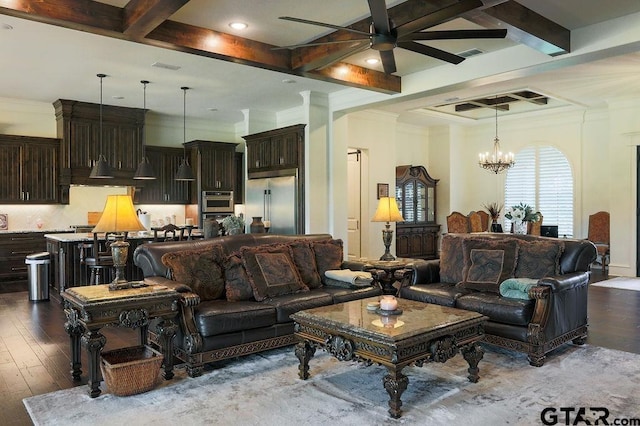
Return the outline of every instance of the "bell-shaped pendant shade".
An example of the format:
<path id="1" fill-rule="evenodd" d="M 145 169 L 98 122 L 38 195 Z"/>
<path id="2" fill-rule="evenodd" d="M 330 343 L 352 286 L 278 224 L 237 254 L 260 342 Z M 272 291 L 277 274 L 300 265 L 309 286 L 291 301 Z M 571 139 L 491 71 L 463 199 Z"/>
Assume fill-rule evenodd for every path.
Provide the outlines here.
<path id="1" fill-rule="evenodd" d="M 98 161 L 94 165 L 91 171 L 89 176 L 90 178 L 107 179 L 113 178 L 113 174 L 110 166 L 103 155 L 100 155 Z"/>
<path id="2" fill-rule="evenodd" d="M 195 177 L 186 157 L 182 161 L 177 171 L 175 178 L 176 181 L 194 181 Z"/>
<path id="3" fill-rule="evenodd" d="M 135 173 L 133 179 L 140 180 L 152 180 L 156 179 L 154 171 L 147 157 L 144 157 L 139 164 Z"/>

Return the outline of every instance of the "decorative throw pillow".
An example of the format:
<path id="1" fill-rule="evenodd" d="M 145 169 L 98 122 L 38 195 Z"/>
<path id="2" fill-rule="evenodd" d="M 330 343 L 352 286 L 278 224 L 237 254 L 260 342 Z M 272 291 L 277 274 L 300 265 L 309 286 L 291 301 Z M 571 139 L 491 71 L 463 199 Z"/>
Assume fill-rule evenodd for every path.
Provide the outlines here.
<path id="1" fill-rule="evenodd" d="M 474 239 L 466 239 L 462 242 L 464 259 L 463 281 L 455 285 L 460 288 L 497 293 L 499 294 L 499 284 L 508 278 L 513 277 L 518 253 L 518 244 L 516 239 L 502 240 Z"/>
<path id="2" fill-rule="evenodd" d="M 247 272 L 254 296 L 257 301 L 262 301 L 268 298 L 288 294 L 292 294 L 304 291 L 309 291 L 309 289 L 302 281 L 293 261 L 290 246 L 283 244 L 275 244 L 250 247 L 243 247 L 240 249 L 242 256 L 242 260 Z"/>
<path id="3" fill-rule="evenodd" d="M 515 271 L 515 277 L 522 277 L 535 279 L 539 279 L 548 276 L 556 276 L 559 272 L 559 260 L 564 250 L 564 243 L 561 241 L 527 241 L 521 240 L 519 244 L 518 262 Z"/>
<path id="4" fill-rule="evenodd" d="M 309 240 L 296 240 L 288 244 L 291 248 L 294 263 L 304 284 L 311 289 L 322 287 L 321 279 L 316 265 L 315 254 Z"/>
<path id="5" fill-rule="evenodd" d="M 313 249 L 315 253 L 315 258 L 318 272 L 321 278 L 322 283 L 326 285 L 325 278 L 325 272 L 328 270 L 335 270 L 340 269 L 343 261 L 343 241 L 340 239 L 332 239 L 330 240 L 316 241 L 312 243 Z"/>
<path id="6" fill-rule="evenodd" d="M 224 295 L 225 291 L 225 284 L 223 276 L 222 261 L 224 257 L 222 249 L 220 245 L 212 245 L 214 246 L 196 250 L 186 250 L 182 251 L 165 253 L 161 259 L 164 265 L 170 270 L 171 278 L 176 281 L 183 283 L 189 286 L 193 292 L 197 293 L 203 301 L 218 299 Z"/>
<path id="7" fill-rule="evenodd" d="M 225 275 L 226 299 L 229 301 L 235 301 L 254 300 L 253 290 L 239 252 L 234 252 L 226 258 L 224 266 L 225 266 Z"/>
<path id="8" fill-rule="evenodd" d="M 530 289 L 536 285 L 537 285 L 538 279 L 522 278 L 510 278 L 500 283 L 500 295 L 503 297 L 528 300 L 530 298 L 528 293 Z"/>
<path id="9" fill-rule="evenodd" d="M 444 283 L 457 283 L 463 280 L 462 272 L 464 267 L 464 259 L 462 245 L 463 237 L 461 236 L 450 234 L 445 234 L 442 239 L 440 255 L 440 267 L 439 271 L 440 277 L 440 281 Z"/>

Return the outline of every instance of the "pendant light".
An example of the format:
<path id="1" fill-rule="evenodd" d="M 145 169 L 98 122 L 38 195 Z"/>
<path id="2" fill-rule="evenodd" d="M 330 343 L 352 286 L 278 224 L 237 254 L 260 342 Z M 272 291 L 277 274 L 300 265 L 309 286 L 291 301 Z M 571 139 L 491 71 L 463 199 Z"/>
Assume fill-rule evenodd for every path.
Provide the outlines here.
<path id="1" fill-rule="evenodd" d="M 113 178 L 112 170 L 103 154 L 103 146 L 102 142 L 103 136 L 103 93 L 102 84 L 103 78 L 107 76 L 104 74 L 97 74 L 100 80 L 100 97 L 99 120 L 99 152 L 100 152 L 98 160 L 94 165 L 89 176 L 91 178 L 106 179 Z"/>
<path id="2" fill-rule="evenodd" d="M 498 99 L 497 94 L 494 102 L 495 112 L 495 134 L 493 152 L 490 156 L 489 152 L 479 154 L 479 166 L 486 170 L 497 174 L 507 170 L 515 165 L 514 153 L 510 153 L 504 154 L 500 151 L 500 147 L 498 135 Z"/>
<path id="3" fill-rule="evenodd" d="M 187 156 L 186 147 L 186 91 L 190 88 L 186 87 L 181 87 L 184 93 L 183 98 L 183 147 L 184 157 L 177 171 L 175 178 L 176 181 L 194 181 L 195 177 L 189 164 Z"/>
<path id="4" fill-rule="evenodd" d="M 133 179 L 138 180 L 155 180 L 156 178 L 155 174 L 146 156 L 146 122 L 145 125 L 142 129 L 142 156 L 141 160 L 133 177 Z M 143 109 L 146 115 L 146 87 L 149 81 L 145 80 L 140 81 L 143 85 Z"/>

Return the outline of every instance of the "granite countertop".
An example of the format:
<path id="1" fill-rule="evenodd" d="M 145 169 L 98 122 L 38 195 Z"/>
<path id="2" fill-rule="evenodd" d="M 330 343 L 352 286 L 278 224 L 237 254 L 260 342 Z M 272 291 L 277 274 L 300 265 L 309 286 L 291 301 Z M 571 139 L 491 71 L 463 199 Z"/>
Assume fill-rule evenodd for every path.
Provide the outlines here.
<path id="1" fill-rule="evenodd" d="M 12 234 L 35 233 L 73 233 L 75 229 L 67 228 L 56 228 L 52 229 L 28 229 L 6 230 L 0 230 L 0 234 Z"/>
<path id="2" fill-rule="evenodd" d="M 48 233 L 44 235 L 44 237 L 51 240 L 62 242 L 82 242 L 93 241 L 93 233 Z M 128 234 L 127 239 L 134 240 L 151 240 L 155 234 L 151 231 L 147 231 L 143 232 L 133 232 Z M 202 235 L 202 231 L 199 229 L 195 229 L 191 232 L 193 236 L 198 236 Z M 99 234 L 99 239 L 104 239 L 104 234 Z"/>

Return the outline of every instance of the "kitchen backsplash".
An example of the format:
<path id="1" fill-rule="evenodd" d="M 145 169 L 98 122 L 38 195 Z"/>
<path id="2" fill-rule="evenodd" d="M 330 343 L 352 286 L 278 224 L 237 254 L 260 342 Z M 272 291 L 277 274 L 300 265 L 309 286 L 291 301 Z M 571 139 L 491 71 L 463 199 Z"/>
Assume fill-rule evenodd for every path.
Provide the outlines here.
<path id="1" fill-rule="evenodd" d="M 9 231 L 38 230 L 58 230 L 67 228 L 73 225 L 88 225 L 88 212 L 102 211 L 108 195 L 127 194 L 127 187 L 71 186 L 70 191 L 70 203 L 66 205 L 0 205 L 0 213 L 7 214 Z M 136 205 L 134 207 L 150 214 L 152 223 L 166 222 L 168 216 L 172 221 L 174 216 L 177 226 L 185 223 L 185 205 Z"/>

